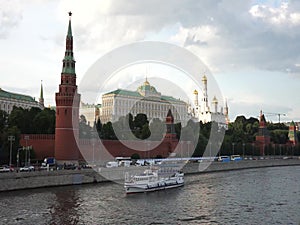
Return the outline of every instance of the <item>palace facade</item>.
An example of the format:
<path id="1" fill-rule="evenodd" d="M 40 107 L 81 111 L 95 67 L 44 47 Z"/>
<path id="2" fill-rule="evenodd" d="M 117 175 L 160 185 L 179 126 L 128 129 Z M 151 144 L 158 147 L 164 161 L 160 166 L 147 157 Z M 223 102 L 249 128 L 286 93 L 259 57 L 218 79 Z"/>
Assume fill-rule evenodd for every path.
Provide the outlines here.
<path id="1" fill-rule="evenodd" d="M 38 102 L 33 97 L 26 95 L 10 92 L 4 90 L 0 88 L 0 110 L 2 110 L 10 114 L 13 109 L 14 106 L 19 107 L 26 109 L 31 109 L 29 108 L 35 107 L 43 109 L 44 107 L 43 88 L 41 84 L 41 94 Z"/>
<path id="2" fill-rule="evenodd" d="M 188 104 L 182 100 L 169 96 L 163 95 L 157 91 L 155 87 L 150 85 L 149 81 L 146 78 L 146 81 L 134 91 L 119 89 L 112 91 L 102 95 L 102 100 L 101 113 L 100 118 L 102 123 L 106 123 L 109 121 L 113 122 L 117 121 L 120 117 L 125 116 L 130 113 L 134 116 L 140 113 L 146 114 L 149 121 L 154 118 L 158 118 L 163 122 L 170 109 L 173 113 L 175 123 L 180 122 L 184 124 L 191 118 L 188 114 Z"/>

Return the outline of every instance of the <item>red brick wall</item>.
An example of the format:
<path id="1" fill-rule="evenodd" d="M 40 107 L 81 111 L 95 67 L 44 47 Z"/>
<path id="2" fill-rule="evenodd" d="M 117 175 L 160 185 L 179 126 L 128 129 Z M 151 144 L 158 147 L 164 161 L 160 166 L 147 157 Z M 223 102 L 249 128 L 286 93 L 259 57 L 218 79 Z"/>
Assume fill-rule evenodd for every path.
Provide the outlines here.
<path id="1" fill-rule="evenodd" d="M 35 158 L 38 160 L 42 160 L 46 157 L 52 157 L 54 156 L 55 136 L 56 135 L 48 134 L 23 134 L 21 135 L 20 144 L 22 146 L 26 146 L 26 141 L 24 137 L 27 136 L 29 136 L 29 140 L 27 140 L 27 146 L 32 146 L 35 153 Z"/>
<path id="2" fill-rule="evenodd" d="M 154 158 L 159 155 L 163 157 L 168 157 L 171 152 L 176 152 L 178 156 L 188 157 L 188 150 L 190 155 L 192 154 L 194 148 L 190 143 L 190 147 L 187 142 L 180 142 L 179 144 L 177 140 L 171 141 L 167 140 L 160 142 L 151 142 L 139 141 L 131 141 L 131 143 L 137 150 L 132 149 L 122 144 L 122 142 L 113 140 L 97 140 L 93 145 L 91 140 L 84 139 L 80 139 L 80 144 L 79 148 L 82 155 L 80 158 L 82 159 L 84 158 L 92 161 L 92 159 L 105 161 L 106 160 L 110 160 L 115 157 L 121 156 L 126 157 L 131 157 L 135 153 L 139 154 L 140 158 Z M 57 158 L 54 151 L 55 145 L 55 135 L 41 134 L 29 134 L 29 139 L 27 142 L 27 146 L 32 146 L 36 155 L 36 159 L 41 160 L 47 157 L 51 157 L 55 156 Z M 61 147 L 67 149 L 72 147 L 78 149 L 78 147 L 75 140 L 71 143 L 66 143 L 68 144 Z M 21 136 L 20 145 L 26 146 L 26 141 L 23 137 L 27 134 L 22 134 Z M 71 157 L 66 155 L 66 159 L 69 159 Z M 67 154 L 67 151 L 62 154 Z M 147 149 L 152 149 L 148 151 Z"/>
<path id="3" fill-rule="evenodd" d="M 180 142 L 179 144 L 177 140 L 173 141 L 151 142 L 139 141 L 130 141 L 130 144 L 134 145 L 136 150 L 130 148 L 123 144 L 122 142 L 113 140 L 102 140 L 102 142 L 99 140 L 94 143 L 94 147 L 90 140 L 84 140 L 80 139 L 80 150 L 84 158 L 90 160 L 91 162 L 94 157 L 95 161 L 100 160 L 104 161 L 107 160 L 111 160 L 116 157 L 131 157 L 135 153 L 139 154 L 140 158 L 154 158 L 158 156 L 169 157 L 170 153 L 175 152 L 178 157 L 182 156 L 187 157 L 193 153 L 194 148 L 191 143 L 190 145 L 186 142 Z"/>

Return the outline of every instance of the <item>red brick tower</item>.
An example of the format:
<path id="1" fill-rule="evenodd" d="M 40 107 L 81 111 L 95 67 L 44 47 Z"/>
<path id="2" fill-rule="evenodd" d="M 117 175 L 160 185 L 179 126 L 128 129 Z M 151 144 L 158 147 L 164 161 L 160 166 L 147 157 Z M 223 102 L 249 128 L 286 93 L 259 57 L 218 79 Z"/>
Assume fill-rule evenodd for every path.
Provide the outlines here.
<path id="1" fill-rule="evenodd" d="M 263 114 L 261 110 L 260 115 L 260 117 L 258 133 L 256 137 L 256 142 L 259 147 L 260 151 L 260 155 L 265 155 L 265 147 L 267 147 L 270 143 L 270 135 L 268 130 L 266 126 L 266 122 L 264 114 Z"/>
<path id="2" fill-rule="evenodd" d="M 76 78 L 75 67 L 75 61 L 73 55 L 73 39 L 71 25 L 71 17 L 72 13 L 69 11 L 69 22 L 67 35 L 66 40 L 66 48 L 65 55 L 63 61 L 63 66 L 61 76 L 61 82 L 59 86 L 59 91 L 56 95 L 56 119 L 55 142 L 55 157 L 58 161 L 62 162 L 73 163 L 77 163 L 79 158 L 79 151 L 76 140 L 79 138 L 79 108 L 80 96 L 77 92 Z"/>
<path id="3" fill-rule="evenodd" d="M 168 140 L 176 140 L 176 135 L 174 122 L 174 118 L 170 109 L 169 109 L 166 119 L 166 125 L 167 131 L 166 129 L 165 139 Z"/>
<path id="4" fill-rule="evenodd" d="M 289 128 L 289 132 L 288 134 L 289 140 L 292 145 L 294 145 L 298 144 L 296 129 L 296 126 L 293 120 L 290 124 Z"/>

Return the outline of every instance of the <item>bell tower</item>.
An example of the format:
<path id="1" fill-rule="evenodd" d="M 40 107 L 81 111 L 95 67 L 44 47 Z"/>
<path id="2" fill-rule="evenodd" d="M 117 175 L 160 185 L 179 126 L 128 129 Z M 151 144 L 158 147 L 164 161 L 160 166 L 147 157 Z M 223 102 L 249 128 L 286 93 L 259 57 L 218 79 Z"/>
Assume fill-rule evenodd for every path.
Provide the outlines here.
<path id="1" fill-rule="evenodd" d="M 73 39 L 71 25 L 71 17 L 73 13 L 69 12 L 69 22 L 67 34 L 66 39 L 66 46 L 65 55 L 63 61 L 63 65 L 61 75 L 61 82 L 59 86 L 59 92 L 55 95 L 56 103 L 56 118 L 55 141 L 55 157 L 59 162 L 64 163 L 77 163 L 79 158 L 79 151 L 76 140 L 78 140 L 79 136 L 79 112 L 80 94 L 77 93 L 76 77 L 75 68 L 75 62 L 73 52 Z"/>

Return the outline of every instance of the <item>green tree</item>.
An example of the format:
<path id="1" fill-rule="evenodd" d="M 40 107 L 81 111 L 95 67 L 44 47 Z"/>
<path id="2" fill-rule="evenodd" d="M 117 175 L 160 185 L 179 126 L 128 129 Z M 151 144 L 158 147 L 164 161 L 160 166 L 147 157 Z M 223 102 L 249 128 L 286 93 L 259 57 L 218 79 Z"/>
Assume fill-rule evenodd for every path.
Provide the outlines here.
<path id="1" fill-rule="evenodd" d="M 87 123 L 87 121 L 84 115 L 80 115 L 79 126 L 79 138 L 90 138 L 91 136 L 91 129 L 92 129 Z"/>
<path id="2" fill-rule="evenodd" d="M 163 123 L 160 119 L 156 118 L 152 120 L 149 127 L 151 135 L 149 139 L 158 141 L 162 140 L 163 136 L 166 132 L 166 127 L 165 123 Z"/>

